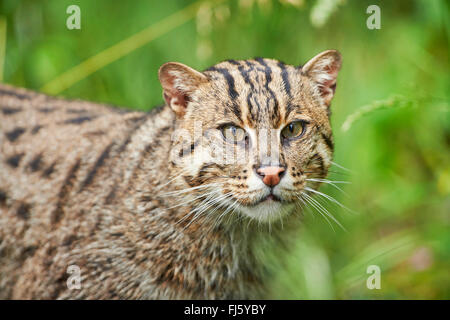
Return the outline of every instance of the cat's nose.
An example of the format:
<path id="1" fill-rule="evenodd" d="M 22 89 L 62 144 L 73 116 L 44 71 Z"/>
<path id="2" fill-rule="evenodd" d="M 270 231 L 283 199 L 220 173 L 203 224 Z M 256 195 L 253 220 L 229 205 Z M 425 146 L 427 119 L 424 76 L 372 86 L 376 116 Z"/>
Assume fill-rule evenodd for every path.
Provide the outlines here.
<path id="1" fill-rule="evenodd" d="M 280 181 L 283 174 L 285 170 L 285 168 L 277 166 L 266 166 L 260 168 L 256 170 L 256 173 L 261 177 L 264 184 L 271 187 L 276 186 Z"/>

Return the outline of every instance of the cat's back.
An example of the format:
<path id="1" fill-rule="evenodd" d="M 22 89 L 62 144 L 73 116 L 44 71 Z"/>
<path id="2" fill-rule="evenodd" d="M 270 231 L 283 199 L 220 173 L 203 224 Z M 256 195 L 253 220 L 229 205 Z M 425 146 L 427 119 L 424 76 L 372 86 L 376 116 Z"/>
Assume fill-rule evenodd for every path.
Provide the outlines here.
<path id="1" fill-rule="evenodd" d="M 96 175 L 101 173 L 102 165 L 119 157 L 117 145 L 128 134 L 146 121 L 149 114 L 137 112 L 124 112 L 102 105 L 83 101 L 58 99 L 34 92 L 0 84 L 0 202 L 3 208 L 8 207 L 10 212 L 13 207 L 17 213 L 17 218 L 27 218 L 31 204 L 42 205 L 57 203 L 57 197 L 69 192 L 70 187 L 75 187 L 77 180 L 84 181 L 78 186 L 79 192 L 89 188 L 95 181 Z"/>
<path id="2" fill-rule="evenodd" d="M 146 154 L 148 160 L 155 161 L 155 170 L 161 170 L 162 165 L 158 165 L 167 144 L 154 143 L 161 128 L 168 132 L 173 121 L 171 114 L 161 109 L 149 113 L 129 112 L 103 105 L 81 101 L 60 99 L 1 84 L 0 89 L 0 297 L 20 297 L 20 281 L 14 286 L 16 279 L 31 281 L 20 276 L 38 274 L 45 261 L 51 263 L 57 255 L 80 246 L 80 242 L 94 241 L 95 230 L 101 222 L 102 216 L 114 209 L 120 210 L 122 197 L 133 177 L 133 172 L 138 169 L 142 157 L 149 145 L 158 148 L 152 160 L 152 154 Z"/>

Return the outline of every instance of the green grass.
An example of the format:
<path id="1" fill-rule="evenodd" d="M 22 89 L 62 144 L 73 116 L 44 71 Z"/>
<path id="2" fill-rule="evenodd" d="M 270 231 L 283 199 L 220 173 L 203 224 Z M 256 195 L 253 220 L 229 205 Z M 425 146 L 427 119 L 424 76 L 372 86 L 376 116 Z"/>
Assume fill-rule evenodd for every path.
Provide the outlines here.
<path id="1" fill-rule="evenodd" d="M 377 1 L 381 9 L 381 30 L 367 30 L 365 9 L 374 1 L 337 1 L 323 24 L 317 23 L 318 1 L 297 1 L 295 6 L 274 0 L 256 1 L 249 7 L 243 4 L 253 2 L 232 0 L 201 2 L 181 1 L 135 1 L 131 7 L 127 2 L 55 0 L 41 1 L 23 1 L 3 0 L 0 4 L 0 78 L 7 83 L 70 97 L 121 105 L 146 111 L 163 101 L 157 75 L 158 66 L 168 61 L 179 61 L 201 70 L 221 60 L 249 58 L 259 56 L 279 59 L 291 64 L 302 64 L 319 52 L 333 48 L 341 51 L 344 61 L 332 107 L 332 120 L 336 146 L 335 161 L 351 171 L 334 167 L 329 179 L 350 181 L 340 186 L 348 196 L 331 186 L 325 186 L 320 190 L 335 198 L 356 213 L 352 213 L 328 201 L 321 200 L 345 228 L 346 232 L 334 225 L 334 230 L 317 214 L 307 214 L 304 225 L 298 233 L 295 247 L 271 281 L 273 298 L 398 299 L 450 299 L 450 199 L 449 42 L 450 38 L 448 4 L 444 1 Z M 79 4 L 82 17 L 81 30 L 67 30 L 65 9 L 72 4 Z M 366 288 L 367 265 L 378 264 L 381 269 L 381 290 L 370 290 Z"/>

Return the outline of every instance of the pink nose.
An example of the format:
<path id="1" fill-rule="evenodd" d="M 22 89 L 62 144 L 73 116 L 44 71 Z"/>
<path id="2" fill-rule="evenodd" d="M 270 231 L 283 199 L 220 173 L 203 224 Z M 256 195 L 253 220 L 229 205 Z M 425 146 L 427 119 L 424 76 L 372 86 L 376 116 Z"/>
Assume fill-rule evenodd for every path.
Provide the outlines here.
<path id="1" fill-rule="evenodd" d="M 267 185 L 272 187 L 278 185 L 281 179 L 281 175 L 285 170 L 284 168 L 275 166 L 266 166 L 268 167 L 263 167 L 256 170 L 256 171 L 262 178 L 263 183 Z"/>

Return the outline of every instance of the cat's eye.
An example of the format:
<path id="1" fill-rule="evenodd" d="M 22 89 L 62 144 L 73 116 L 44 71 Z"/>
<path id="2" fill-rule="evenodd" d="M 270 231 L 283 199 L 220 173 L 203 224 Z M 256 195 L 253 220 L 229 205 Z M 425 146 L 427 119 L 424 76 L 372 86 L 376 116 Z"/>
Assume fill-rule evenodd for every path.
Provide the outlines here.
<path id="1" fill-rule="evenodd" d="M 282 138 L 286 139 L 290 139 L 301 136 L 304 133 L 305 129 L 305 122 L 303 121 L 294 121 L 290 123 L 281 131 L 281 134 Z"/>
<path id="2" fill-rule="evenodd" d="M 225 137 L 225 139 L 231 142 L 236 143 L 241 142 L 246 138 L 246 134 L 245 130 L 239 127 L 232 125 L 226 125 L 221 128 L 223 136 Z"/>

